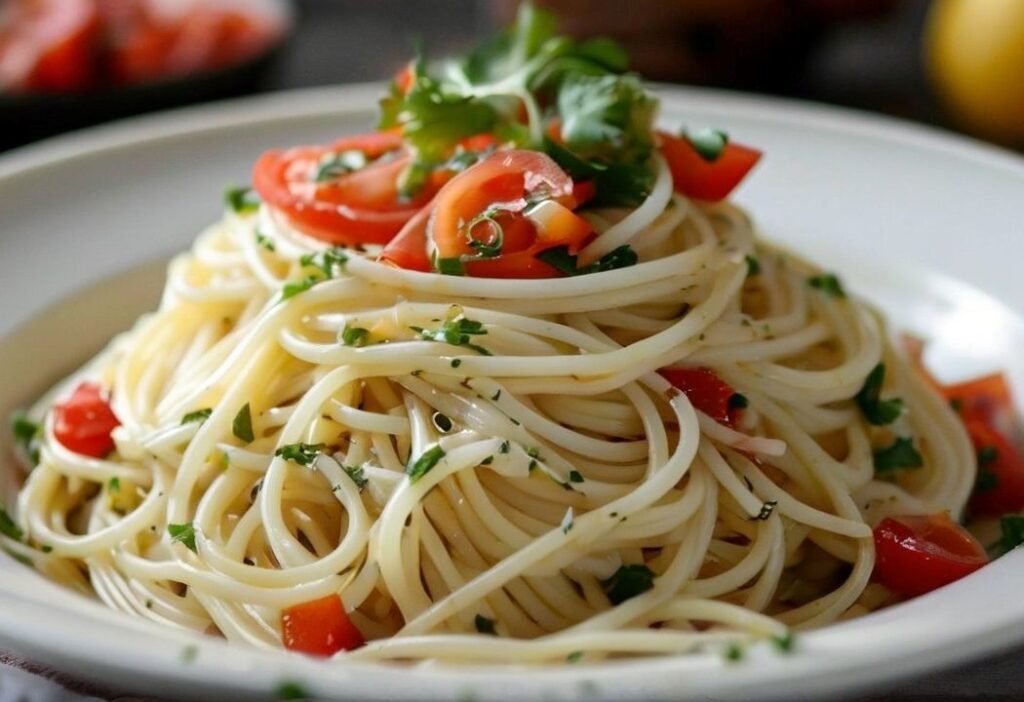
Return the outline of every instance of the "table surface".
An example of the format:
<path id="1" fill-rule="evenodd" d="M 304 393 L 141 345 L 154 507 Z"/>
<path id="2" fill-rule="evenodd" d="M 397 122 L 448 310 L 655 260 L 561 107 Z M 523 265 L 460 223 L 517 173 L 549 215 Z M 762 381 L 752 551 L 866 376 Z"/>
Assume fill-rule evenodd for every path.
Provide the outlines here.
<path id="1" fill-rule="evenodd" d="M 429 2 L 408 2 L 404 0 L 297 0 L 299 14 L 296 34 L 265 87 L 270 90 L 381 79 L 403 64 L 418 37 L 428 38 L 427 51 L 459 51 L 494 26 L 487 3 L 470 0 L 433 0 Z M 927 0 L 904 0 L 893 15 L 870 25 L 850 25 L 823 37 L 803 72 L 781 87 L 773 86 L 774 93 L 867 109 L 943 126 L 943 117 L 928 93 L 920 65 L 917 38 Z M 858 702 L 956 700 L 1024 700 L 1024 648 L 1010 653 L 906 683 L 889 692 L 858 698 Z M 32 702 L 62 698 L 49 685 L 43 685 L 22 697 L 15 690 L 26 690 L 23 673 L 15 673 L 0 661 L 0 702 L 17 699 Z"/>

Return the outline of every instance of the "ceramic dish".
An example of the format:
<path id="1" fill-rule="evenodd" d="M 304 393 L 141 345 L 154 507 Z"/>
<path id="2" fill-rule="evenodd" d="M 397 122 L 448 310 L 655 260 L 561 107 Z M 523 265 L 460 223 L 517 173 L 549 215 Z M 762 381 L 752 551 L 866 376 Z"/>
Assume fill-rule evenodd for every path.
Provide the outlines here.
<path id="1" fill-rule="evenodd" d="M 854 621 L 799 635 L 797 651 L 785 657 L 761 646 L 738 665 L 711 654 L 542 669 L 408 668 L 317 661 L 293 654 L 257 652 L 112 614 L 101 604 L 64 591 L 0 553 L 0 647 L 127 692 L 201 699 L 271 699 L 282 683 L 293 680 L 312 693 L 338 699 L 617 700 L 791 698 L 844 693 L 957 663 L 1024 641 L 1024 601 L 1019 597 L 1024 551 L 1017 551 L 950 587 Z M 848 287 L 884 308 L 895 326 L 933 339 L 929 362 L 948 379 L 997 368 L 1007 371 L 1020 397 L 1024 388 L 1024 320 L 1024 278 L 1017 269 L 1024 250 L 1024 161 L 978 144 L 890 121 L 824 108 L 690 90 L 663 89 L 663 122 L 717 125 L 764 149 L 768 157 L 736 199 L 754 214 L 764 234 L 842 273 Z M 22 405 L 154 305 L 163 282 L 162 259 L 187 247 L 202 226 L 217 217 L 223 185 L 246 180 L 254 154 L 271 145 L 324 141 L 334 135 L 362 130 L 371 122 L 379 86 L 355 86 L 256 98 L 147 118 L 56 140 L 0 158 L 0 274 L 7 292 L 0 297 L 0 415 Z M 9 460 L 0 469 L 0 494 L 11 495 L 13 477 Z M 181 657 L 187 646 L 199 652 L 187 663 Z"/>

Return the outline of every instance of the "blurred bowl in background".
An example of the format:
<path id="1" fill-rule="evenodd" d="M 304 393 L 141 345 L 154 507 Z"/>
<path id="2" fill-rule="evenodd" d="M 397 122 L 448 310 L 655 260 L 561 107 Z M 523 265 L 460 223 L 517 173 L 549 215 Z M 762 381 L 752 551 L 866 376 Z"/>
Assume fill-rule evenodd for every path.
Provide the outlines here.
<path id="1" fill-rule="evenodd" d="M 58 133 L 130 115 L 247 93 L 260 88 L 294 28 L 294 9 L 291 0 L 37 0 L 0 0 L 0 150 Z M 56 13 L 42 23 L 24 22 L 26 29 L 11 21 L 18 2 L 32 9 L 23 15 Z M 69 17 L 72 6 L 91 8 L 87 19 Z M 32 62 L 37 68 L 25 71 L 23 63 Z M 80 23 L 69 31 L 70 23 Z"/>

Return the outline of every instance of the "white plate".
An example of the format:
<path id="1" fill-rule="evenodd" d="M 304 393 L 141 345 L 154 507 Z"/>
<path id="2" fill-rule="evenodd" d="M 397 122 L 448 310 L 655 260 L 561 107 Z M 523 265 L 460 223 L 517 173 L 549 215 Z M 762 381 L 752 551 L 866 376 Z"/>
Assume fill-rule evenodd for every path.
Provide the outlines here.
<path id="1" fill-rule="evenodd" d="M 883 305 L 898 326 L 936 338 L 934 359 L 948 375 L 1008 368 L 1018 390 L 1024 387 L 1024 325 L 1014 313 L 1024 307 L 1024 162 L 997 150 L 916 127 L 831 109 L 705 92 L 663 89 L 663 122 L 716 125 L 768 154 L 740 195 L 765 233 L 840 272 L 848 287 Z M 867 617 L 799 636 L 797 653 L 783 657 L 764 646 L 734 666 L 708 655 L 529 671 L 423 668 L 407 670 L 311 660 L 297 655 L 256 652 L 108 613 L 100 604 L 64 591 L 0 555 L 0 645 L 79 675 L 136 692 L 210 699 L 268 699 L 283 680 L 299 681 L 308 690 L 340 699 L 609 700 L 792 698 L 852 690 L 966 660 L 1024 640 L 1024 549 L 939 592 Z M 223 185 L 247 180 L 250 163 L 267 146 L 321 141 L 371 125 L 379 86 L 356 86 L 260 97 L 139 120 L 72 136 L 0 157 L 0 337 L 0 416 L 27 400 L 155 302 L 162 279 L 160 267 L 139 265 L 187 247 L 200 228 L 218 216 Z M 194 662 L 181 662 L 185 645 L 200 647 Z M 40 312 L 73 293 L 71 302 Z M 977 286 L 952 282 L 942 272 Z"/>

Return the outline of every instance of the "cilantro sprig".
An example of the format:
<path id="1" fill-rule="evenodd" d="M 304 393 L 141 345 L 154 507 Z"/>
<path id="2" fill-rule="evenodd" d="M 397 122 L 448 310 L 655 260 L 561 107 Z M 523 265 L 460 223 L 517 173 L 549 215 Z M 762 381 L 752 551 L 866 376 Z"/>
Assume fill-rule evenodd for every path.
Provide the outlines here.
<path id="1" fill-rule="evenodd" d="M 453 318 L 447 319 L 436 329 L 427 329 L 417 326 L 409 327 L 424 340 L 446 343 L 455 346 L 462 346 L 473 350 L 482 355 L 488 356 L 492 355 L 488 349 L 473 342 L 473 337 L 488 334 L 481 322 L 465 318 L 461 313 Z"/>

